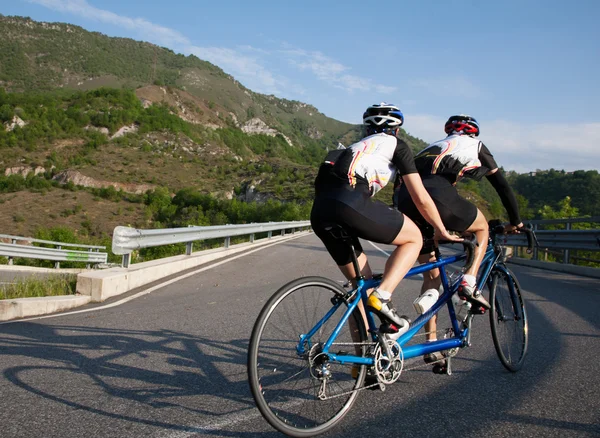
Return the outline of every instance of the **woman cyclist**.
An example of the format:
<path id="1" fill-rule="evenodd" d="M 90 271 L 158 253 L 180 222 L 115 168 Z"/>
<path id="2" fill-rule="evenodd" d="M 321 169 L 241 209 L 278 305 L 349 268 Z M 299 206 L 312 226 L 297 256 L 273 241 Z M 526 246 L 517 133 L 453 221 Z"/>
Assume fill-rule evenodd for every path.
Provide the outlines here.
<path id="1" fill-rule="evenodd" d="M 352 262 L 350 247 L 335 235 L 335 226 L 340 226 L 351 237 L 362 275 L 366 278 L 372 278 L 372 271 L 358 238 L 396 246 L 386 263 L 381 284 L 369 297 L 368 307 L 380 316 L 383 322 L 389 324 L 386 330 L 398 336 L 408 330 L 409 324 L 408 319 L 397 314 L 391 302 L 391 296 L 395 288 L 415 262 L 421 249 L 423 240 L 421 233 L 414 222 L 398 211 L 371 197 L 381 189 L 398 174 L 402 176 L 404 183 L 421 215 L 433 226 L 435 239 L 461 240 L 448 233 L 432 200 L 425 189 L 415 166 L 413 154 L 408 145 L 396 136 L 404 122 L 404 116 L 397 106 L 386 103 L 371 105 L 363 114 L 363 122 L 368 136 L 343 150 L 332 151 L 320 167 L 315 183 L 315 199 L 311 214 L 311 225 L 346 278 L 352 281 L 356 276 Z"/>
<path id="2" fill-rule="evenodd" d="M 487 247 L 489 233 L 487 219 L 476 206 L 458 194 L 456 183 L 464 176 L 478 180 L 485 176 L 497 192 L 509 216 L 510 224 L 504 228 L 506 232 L 513 232 L 523 226 L 519 214 L 518 205 L 514 194 L 487 147 L 478 138 L 481 129 L 475 118 L 463 114 L 451 116 L 447 121 L 444 128 L 447 135 L 445 139 L 433 143 L 415 156 L 415 164 L 425 187 L 435 204 L 447 229 L 454 231 L 475 233 L 479 244 L 475 251 L 473 264 L 466 272 L 459 287 L 459 295 L 473 303 L 473 312 L 482 313 L 491 306 L 476 287 L 476 276 Z M 416 223 L 425 237 L 432 237 L 434 230 L 413 200 L 410 188 L 403 184 L 396 184 L 394 199 L 397 208 Z M 422 291 L 440 287 L 439 270 L 425 272 Z M 423 263 L 433 260 L 434 245 L 424 245 L 418 260 Z M 434 317 L 425 325 L 428 341 L 436 340 L 436 321 Z M 426 363 L 442 360 L 441 352 L 425 356 Z"/>

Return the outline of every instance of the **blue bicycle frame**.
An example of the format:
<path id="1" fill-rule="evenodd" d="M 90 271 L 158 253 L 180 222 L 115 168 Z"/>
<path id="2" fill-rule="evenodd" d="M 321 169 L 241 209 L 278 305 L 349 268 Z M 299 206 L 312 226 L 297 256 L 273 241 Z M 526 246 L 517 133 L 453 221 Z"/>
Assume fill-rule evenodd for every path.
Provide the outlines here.
<path id="1" fill-rule="evenodd" d="M 444 257 L 439 255 L 436 261 L 411 268 L 405 277 L 410 277 L 439 267 L 441 282 L 444 291 L 430 309 L 411 323 L 409 330 L 396 341 L 402 349 L 404 360 L 439 351 L 464 347 L 468 344 L 469 326 L 462 327 L 457 318 L 450 298 L 457 290 L 460 278 L 454 279 L 451 285 L 444 266 L 467 259 L 465 254 Z M 322 348 L 322 353 L 327 354 L 330 360 L 343 364 L 347 363 L 371 366 L 375 363 L 373 357 L 364 357 L 352 355 L 331 353 L 330 349 L 342 328 L 347 322 L 361 300 L 365 304 L 368 298 L 367 291 L 379 285 L 382 279 L 358 279 L 356 288 L 348 293 L 344 299 L 339 298 L 333 307 L 315 326 L 309 333 L 301 335 L 297 347 L 297 353 L 302 356 L 311 346 L 311 338 L 336 311 L 343 303 L 347 303 L 348 307 L 328 339 Z M 448 308 L 453 331 L 455 336 L 435 341 L 405 346 L 413 337 L 445 304 Z M 478 284 L 480 290 L 488 282 L 491 271 L 497 264 L 499 253 L 490 241 L 480 267 L 480 274 Z M 368 330 L 374 343 L 378 340 L 378 330 L 373 314 L 367 310 L 366 314 Z"/>

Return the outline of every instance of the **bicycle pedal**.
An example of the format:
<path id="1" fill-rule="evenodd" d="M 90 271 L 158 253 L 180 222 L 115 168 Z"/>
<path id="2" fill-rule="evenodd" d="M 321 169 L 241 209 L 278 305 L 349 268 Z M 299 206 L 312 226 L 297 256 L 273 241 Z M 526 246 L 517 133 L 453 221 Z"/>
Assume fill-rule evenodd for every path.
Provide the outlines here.
<path id="1" fill-rule="evenodd" d="M 485 314 L 487 310 L 482 306 L 471 306 L 473 307 L 469 310 L 472 314 L 481 315 Z"/>
<path id="2" fill-rule="evenodd" d="M 447 374 L 448 369 L 447 364 L 438 363 L 440 364 L 435 364 L 432 369 L 433 373 L 436 374 Z"/>

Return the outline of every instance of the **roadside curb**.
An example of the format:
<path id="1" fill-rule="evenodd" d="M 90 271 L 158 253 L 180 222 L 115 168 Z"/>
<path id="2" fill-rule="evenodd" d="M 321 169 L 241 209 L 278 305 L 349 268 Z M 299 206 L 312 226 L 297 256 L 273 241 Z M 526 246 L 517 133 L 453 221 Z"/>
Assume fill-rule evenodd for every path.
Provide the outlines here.
<path id="1" fill-rule="evenodd" d="M 520 265 L 535 268 L 577 275 L 594 278 L 600 278 L 600 269 L 596 268 L 572 265 L 553 262 L 546 262 L 513 257 L 508 259 L 508 262 L 516 265 Z"/>
<path id="2" fill-rule="evenodd" d="M 7 321 L 32 316 L 36 316 L 54 313 L 67 310 L 87 304 L 91 301 L 91 297 L 82 295 L 65 295 L 64 296 L 36 297 L 0 300 L 0 321 Z"/>

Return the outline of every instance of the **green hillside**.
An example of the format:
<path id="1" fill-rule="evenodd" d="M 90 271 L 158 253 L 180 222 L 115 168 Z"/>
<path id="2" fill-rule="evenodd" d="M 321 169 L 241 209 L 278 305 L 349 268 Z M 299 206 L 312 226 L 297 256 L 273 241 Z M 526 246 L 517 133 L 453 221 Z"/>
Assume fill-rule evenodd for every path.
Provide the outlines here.
<path id="1" fill-rule="evenodd" d="M 312 185 L 318 164 L 328 149 L 337 147 L 339 142 L 347 145 L 361 137 L 361 127 L 327 117 L 311 105 L 252 92 L 216 66 L 193 56 L 185 56 L 149 43 L 103 35 L 69 24 L 36 22 L 28 18 L 0 16 L 0 229 L 0 233 L 32 235 L 45 228 L 60 226 L 73 230 L 78 236 L 106 238 L 117 225 L 127 224 L 142 227 L 221 223 L 270 219 L 258 213 L 255 201 L 275 219 L 306 219 L 313 196 Z M 537 179 L 535 185 L 525 176 L 510 174 L 524 208 L 529 205 L 529 216 L 535 216 L 537 208 L 568 194 L 583 213 L 595 210 L 585 207 L 591 202 L 598 206 L 598 177 L 587 173 L 574 184 L 562 184 L 559 180 L 570 180 L 570 175 L 558 175 L 550 181 Z M 490 216 L 504 216 L 503 208 L 490 185 L 485 182 L 460 184 L 460 190 Z M 416 152 L 427 144 L 403 131 L 401 135 Z M 390 187 L 377 194 L 385 202 L 392 200 Z M 589 188 L 590 196 L 583 197 L 581 184 Z M 547 196 L 545 187 L 552 187 L 552 200 Z"/>

